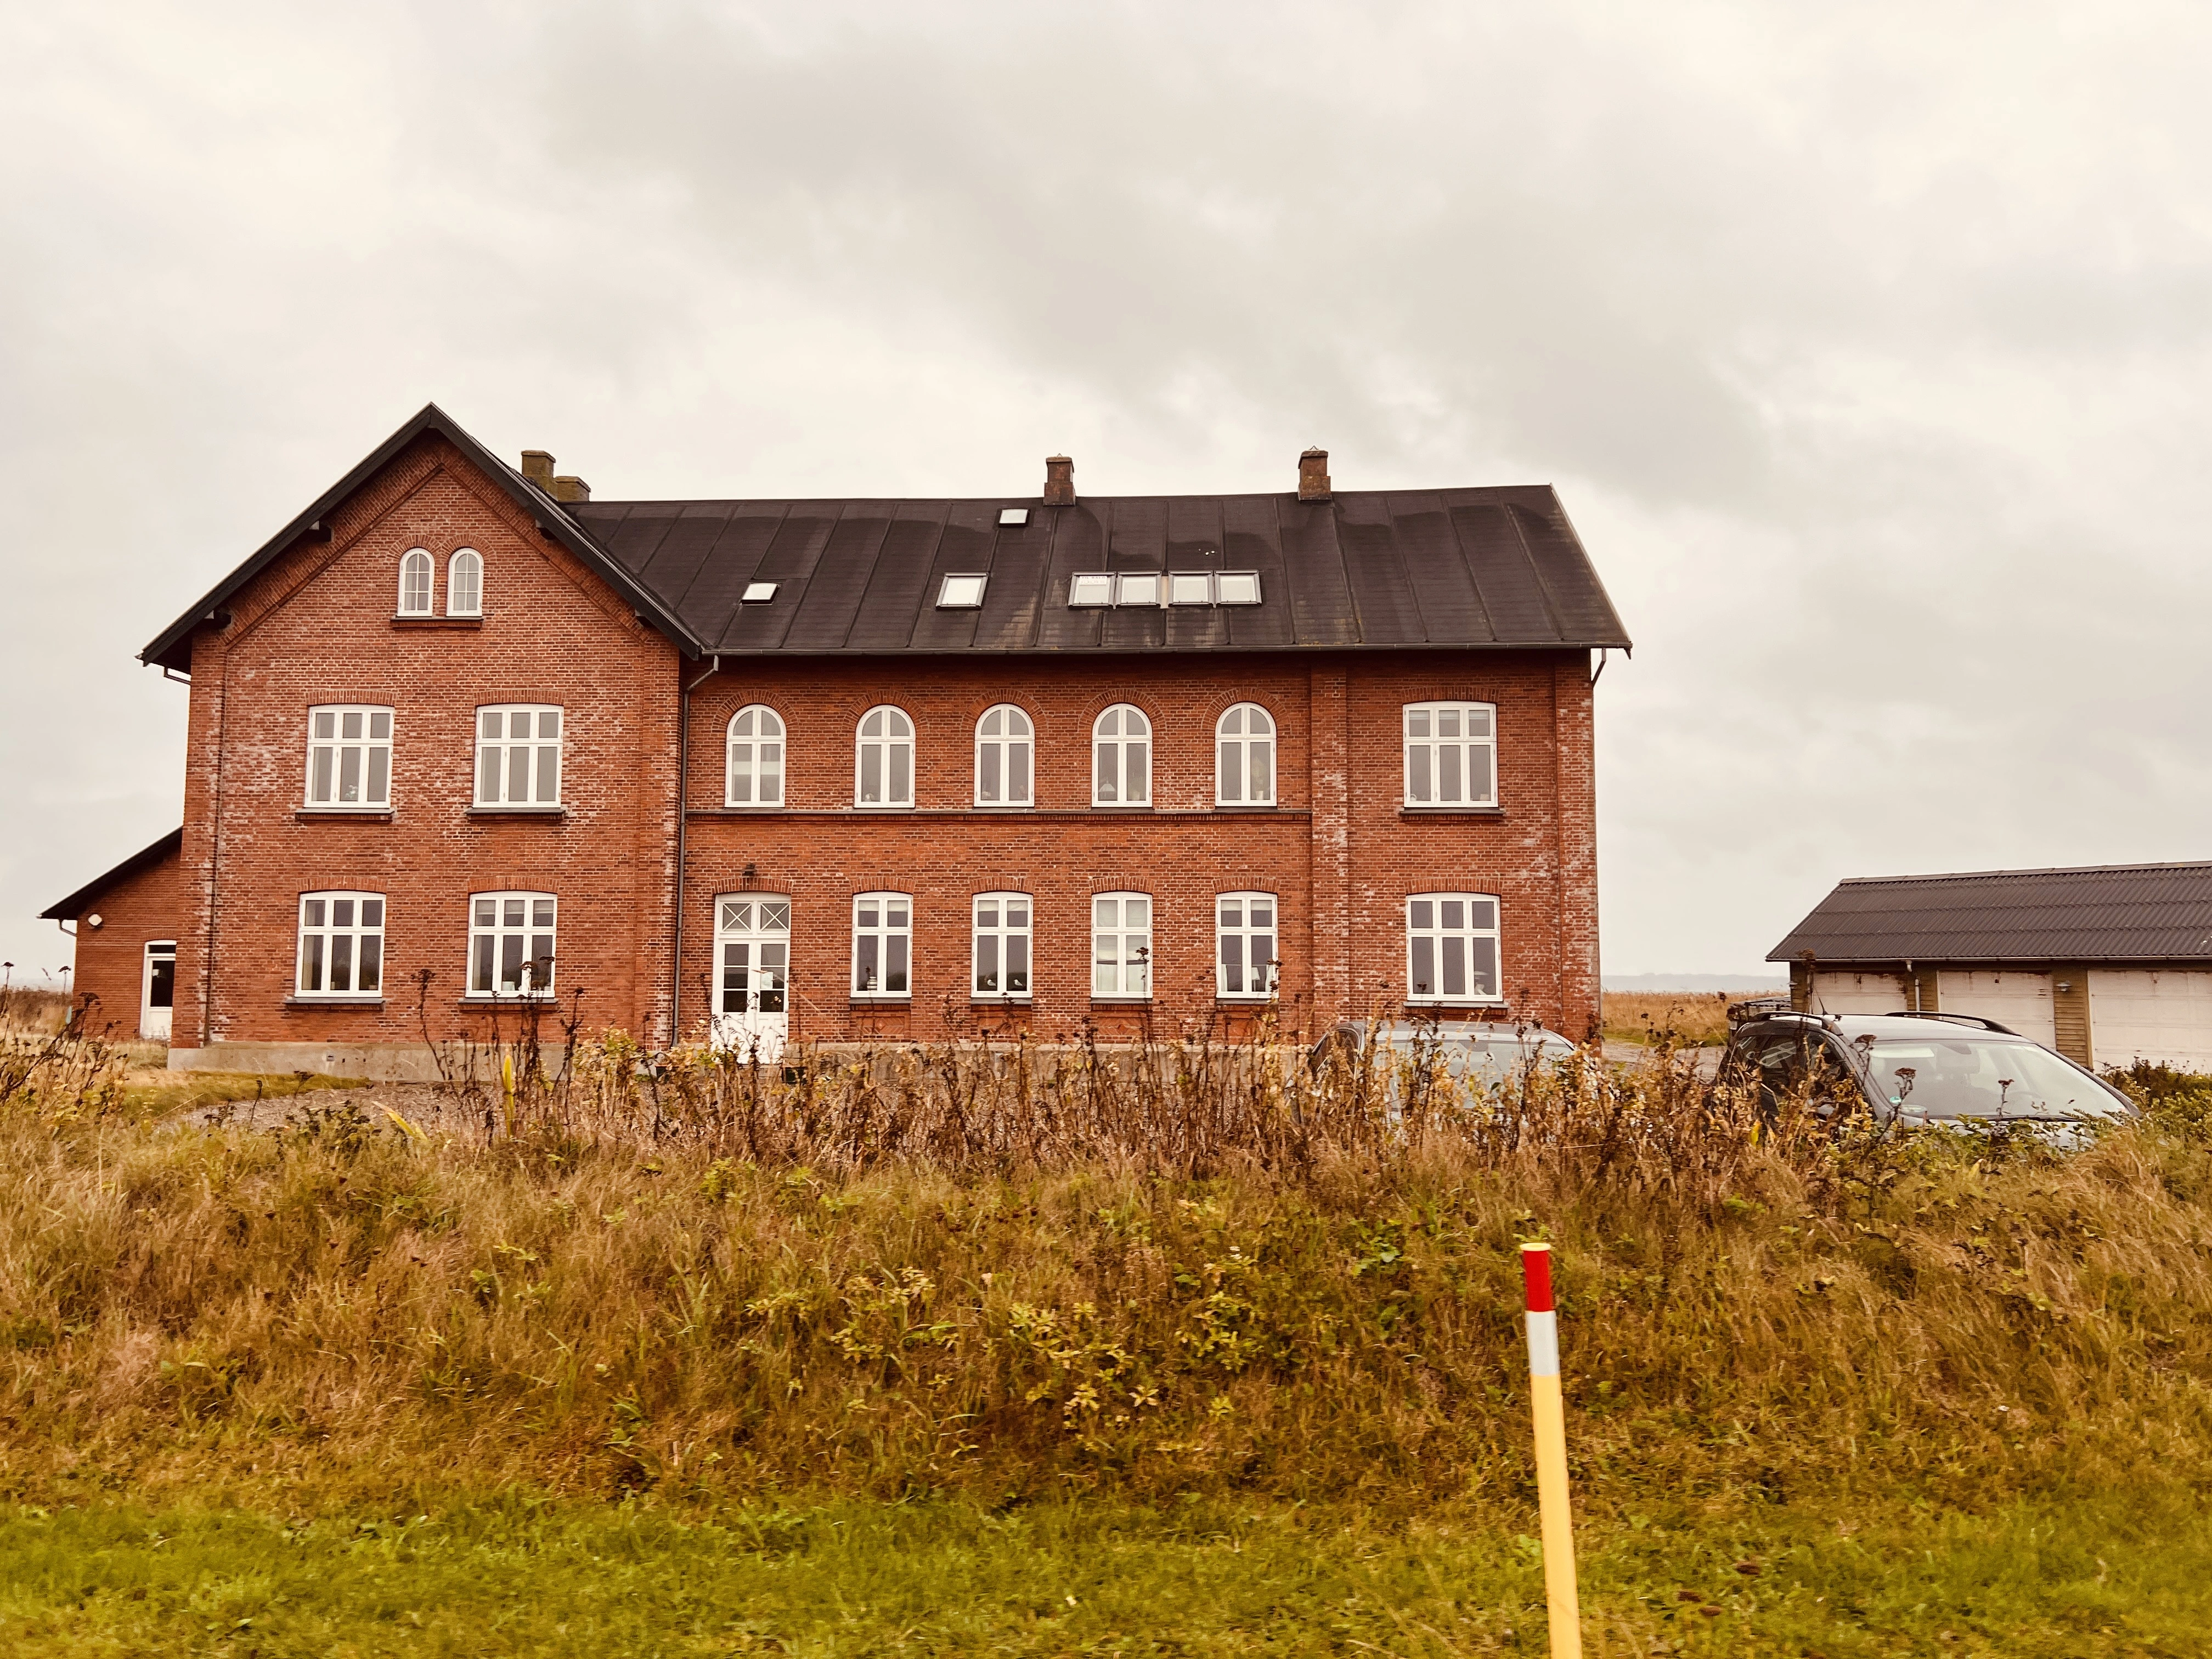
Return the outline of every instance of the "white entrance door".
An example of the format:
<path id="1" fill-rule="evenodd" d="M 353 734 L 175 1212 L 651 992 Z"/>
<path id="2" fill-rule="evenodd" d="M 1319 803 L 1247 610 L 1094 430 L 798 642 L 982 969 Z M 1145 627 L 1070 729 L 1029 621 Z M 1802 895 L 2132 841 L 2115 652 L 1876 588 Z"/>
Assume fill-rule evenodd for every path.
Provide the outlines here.
<path id="1" fill-rule="evenodd" d="M 787 1032 L 787 1000 L 791 906 L 788 897 L 749 894 L 722 896 L 717 899 L 716 960 L 717 977 L 713 1030 L 713 1042 L 769 1063 L 781 1058 Z"/>
<path id="2" fill-rule="evenodd" d="M 142 982 L 142 1008 L 139 1031 L 143 1039 L 167 1042 L 171 1037 L 173 1000 L 176 948 L 174 942 L 149 942 L 145 948 Z"/>

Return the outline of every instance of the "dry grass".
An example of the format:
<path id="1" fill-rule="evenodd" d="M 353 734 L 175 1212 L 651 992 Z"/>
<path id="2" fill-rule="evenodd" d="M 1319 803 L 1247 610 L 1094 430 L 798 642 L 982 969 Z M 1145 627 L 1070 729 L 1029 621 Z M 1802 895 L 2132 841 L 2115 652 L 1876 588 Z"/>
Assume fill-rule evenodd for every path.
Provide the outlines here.
<path id="1" fill-rule="evenodd" d="M 1604 993 L 1601 1000 L 1601 1028 L 1606 1039 L 1652 1043 L 1666 1034 L 1682 1042 L 1709 1046 L 1724 1043 L 1728 1034 L 1726 1010 L 1730 1003 L 1775 994 L 1771 990 L 1713 993 Z"/>

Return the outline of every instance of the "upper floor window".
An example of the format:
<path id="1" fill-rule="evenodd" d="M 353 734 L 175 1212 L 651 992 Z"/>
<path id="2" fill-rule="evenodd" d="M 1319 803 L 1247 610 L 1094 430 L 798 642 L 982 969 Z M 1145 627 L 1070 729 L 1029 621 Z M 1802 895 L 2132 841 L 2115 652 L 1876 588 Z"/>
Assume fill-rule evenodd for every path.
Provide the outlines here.
<path id="1" fill-rule="evenodd" d="M 509 705 L 478 708 L 476 805 L 479 806 L 556 805 L 560 804 L 562 710 L 557 706 Z"/>
<path id="2" fill-rule="evenodd" d="M 1146 715 L 1132 706 L 1119 703 L 1102 712 L 1094 726 L 1093 805 L 1139 805 L 1150 803 L 1150 726 Z"/>
<path id="3" fill-rule="evenodd" d="M 1500 1000 L 1498 902 L 1495 896 L 1466 893 L 1431 893 L 1411 895 L 1407 900 L 1407 1000 L 1422 1003 L 1482 1003 Z"/>
<path id="4" fill-rule="evenodd" d="M 999 892 L 975 895 L 972 909 L 972 994 L 975 1000 L 1026 1000 L 1030 997 L 1031 897 L 1023 893 Z"/>
<path id="5" fill-rule="evenodd" d="M 909 972 L 912 921 L 912 896 L 903 893 L 876 892 L 854 896 L 852 994 L 858 999 L 909 999 L 911 994 Z"/>
<path id="6" fill-rule="evenodd" d="M 779 715 L 767 707 L 756 705 L 739 709 L 728 726 L 726 804 L 732 805 L 781 805 L 784 801 L 784 726 Z"/>
<path id="7" fill-rule="evenodd" d="M 1032 722 L 1023 710 L 1010 705 L 1000 705 L 988 710 L 978 723 L 975 747 L 975 803 L 980 805 L 1029 805 L 1032 804 L 1032 764 L 1034 734 Z"/>
<path id="8" fill-rule="evenodd" d="M 884 706 L 872 709 L 860 720 L 857 741 L 855 804 L 864 806 L 909 807 L 914 804 L 914 726 L 908 716 L 897 708 Z"/>
<path id="9" fill-rule="evenodd" d="M 553 993 L 557 902 L 554 895 L 532 892 L 497 892 L 472 895 L 471 903 L 469 997 L 550 996 Z"/>
<path id="10" fill-rule="evenodd" d="M 1271 717 L 1257 705 L 1239 704 L 1224 712 L 1217 724 L 1217 804 L 1225 805 L 1273 805 L 1275 801 L 1275 730 Z"/>
<path id="11" fill-rule="evenodd" d="M 1223 998 L 1266 998 L 1276 989 L 1278 965 L 1277 899 L 1274 894 L 1257 892 L 1222 893 L 1217 899 L 1217 994 Z"/>
<path id="12" fill-rule="evenodd" d="M 305 803 L 311 807 L 387 807 L 390 803 L 390 778 L 393 712 L 390 708 L 362 706 L 320 706 L 310 709 L 310 736 Z"/>
<path id="13" fill-rule="evenodd" d="M 1108 893 L 1094 895 L 1092 926 L 1093 998 L 1140 999 L 1151 996 L 1152 902 L 1147 894 Z"/>
<path id="14" fill-rule="evenodd" d="M 1486 703 L 1437 702 L 1407 705 L 1404 708 L 1405 802 L 1407 806 L 1492 806 L 1497 804 L 1495 707 Z"/>
<path id="15" fill-rule="evenodd" d="M 475 617 L 483 614 L 483 562 L 481 555 L 474 550 L 465 548 L 457 550 L 449 561 L 447 586 L 447 613 L 454 617 Z"/>
<path id="16" fill-rule="evenodd" d="M 404 617 L 427 616 L 433 614 L 434 561 L 427 550 L 417 548 L 405 552 L 400 563 L 398 614 Z"/>
<path id="17" fill-rule="evenodd" d="M 302 894 L 300 903 L 295 994 L 313 997 L 375 996 L 380 994 L 385 902 L 383 894 L 349 891 L 324 891 Z"/>

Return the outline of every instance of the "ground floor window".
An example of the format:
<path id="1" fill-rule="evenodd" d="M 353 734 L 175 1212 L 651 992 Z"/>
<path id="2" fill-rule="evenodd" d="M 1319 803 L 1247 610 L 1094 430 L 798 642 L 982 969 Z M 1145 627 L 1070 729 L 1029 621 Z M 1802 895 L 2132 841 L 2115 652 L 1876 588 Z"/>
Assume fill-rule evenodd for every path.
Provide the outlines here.
<path id="1" fill-rule="evenodd" d="M 1092 997 L 1108 999 L 1144 999 L 1151 997 L 1152 902 L 1148 895 L 1132 893 L 1107 893 L 1094 896 L 1092 923 Z"/>
<path id="2" fill-rule="evenodd" d="M 1217 994 L 1223 998 L 1266 998 L 1276 989 L 1278 969 L 1277 896 L 1258 891 L 1221 894 L 1217 900 Z"/>
<path id="3" fill-rule="evenodd" d="M 855 998 L 904 1000 L 910 997 L 909 969 L 912 922 L 912 896 L 901 893 L 876 892 L 854 896 L 853 940 L 853 994 Z"/>
<path id="4" fill-rule="evenodd" d="M 1496 1001 L 1500 998 L 1498 902 L 1494 896 L 1468 893 L 1427 893 L 1410 896 L 1407 900 L 1407 1000 L 1416 1003 L 1470 1003 Z"/>
<path id="5" fill-rule="evenodd" d="M 532 892 L 501 892 L 472 895 L 471 904 L 469 996 L 477 997 L 514 996 L 550 996 L 554 988 L 557 902 L 554 895 Z"/>
<path id="6" fill-rule="evenodd" d="M 972 939 L 973 995 L 977 1000 L 1029 1000 L 1030 994 L 1031 900 L 1028 894 L 1000 892 L 976 895 L 974 900 Z"/>
<path id="7" fill-rule="evenodd" d="M 385 901 L 381 894 L 351 891 L 320 891 L 301 896 L 295 991 L 298 995 L 331 997 L 380 994 Z"/>

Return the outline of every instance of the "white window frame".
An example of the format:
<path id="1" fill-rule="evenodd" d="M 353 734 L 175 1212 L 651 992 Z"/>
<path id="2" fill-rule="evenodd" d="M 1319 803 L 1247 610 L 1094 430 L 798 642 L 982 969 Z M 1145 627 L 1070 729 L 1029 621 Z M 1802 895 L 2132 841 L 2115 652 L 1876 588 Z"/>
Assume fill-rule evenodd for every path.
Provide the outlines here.
<path id="1" fill-rule="evenodd" d="M 1152 801 L 1152 724 L 1144 711 L 1127 703 L 1116 703 L 1102 711 L 1094 720 L 1092 738 L 1091 801 L 1093 807 L 1151 808 Z M 1132 743 L 1141 743 L 1143 749 L 1140 784 L 1142 799 L 1127 799 L 1129 781 L 1127 749 Z M 1101 767 L 1110 753 L 1111 785 L 1103 784 Z M 1133 715 L 1143 724 L 1141 732 L 1127 732 L 1126 716 Z M 1116 730 L 1109 735 L 1104 729 L 1110 717 L 1116 721 Z"/>
<path id="2" fill-rule="evenodd" d="M 479 617 L 483 615 L 483 562 L 481 553 L 472 548 L 465 547 L 456 550 L 448 560 L 447 575 L 447 615 L 458 617 Z M 469 603 L 462 603 L 465 588 Z"/>
<path id="3" fill-rule="evenodd" d="M 1171 571 L 1167 574 L 1165 601 L 1170 606 L 1182 608 L 1229 605 L 1256 605 L 1263 601 L 1259 574 L 1255 571 Z"/>
<path id="4" fill-rule="evenodd" d="M 988 573 L 948 573 L 942 577 L 936 609 L 981 609 L 988 586 Z M 974 583 L 972 592 L 964 586 Z"/>
<path id="5" fill-rule="evenodd" d="M 854 805 L 866 810 L 910 810 L 915 803 L 915 729 L 912 716 L 896 705 L 878 705 L 864 713 L 855 729 Z M 871 750 L 881 751 L 876 756 L 880 799 L 866 799 Z M 898 770 L 896 763 L 903 749 L 904 791 L 902 797 L 892 787 Z M 884 729 L 872 736 L 867 728 L 881 715 Z"/>
<path id="6" fill-rule="evenodd" d="M 912 945 L 914 901 L 910 893 L 879 891 L 854 894 L 852 915 L 852 968 L 849 981 L 851 1000 L 856 1002 L 910 1002 L 912 996 L 913 972 Z M 864 988 L 864 979 L 870 970 L 870 963 L 881 988 Z M 890 988 L 890 980 L 902 976 L 905 981 L 902 988 Z"/>
<path id="7" fill-rule="evenodd" d="M 1166 572 L 1160 571 L 1076 573 L 1071 576 L 1068 603 L 1071 608 L 1124 608 L 1159 609 L 1165 604 Z"/>
<path id="8" fill-rule="evenodd" d="M 504 890 L 471 894 L 469 899 L 465 990 L 463 1000 L 483 1001 L 546 1000 L 556 994 L 559 902 L 556 895 L 543 891 Z M 503 987 L 511 959 L 516 972 L 516 989 Z M 507 947 L 510 939 L 516 943 L 512 953 Z"/>
<path id="9" fill-rule="evenodd" d="M 399 561 L 398 594 L 395 614 L 403 617 L 428 617 L 434 615 L 435 596 L 435 562 L 427 549 L 417 547 L 408 550 Z M 410 577 L 419 574 L 419 592 L 410 594 Z"/>
<path id="10" fill-rule="evenodd" d="M 339 812 L 390 810 L 395 709 L 387 705 L 314 705 L 308 709 L 307 759 L 302 795 L 304 811 Z M 349 763 L 355 768 L 354 799 L 343 799 Z M 358 723 L 358 732 L 347 736 L 348 723 Z M 322 730 L 326 721 L 331 730 L 326 736 Z M 384 735 L 374 735 L 380 725 Z"/>
<path id="11" fill-rule="evenodd" d="M 1494 809 L 1498 799 L 1497 708 L 1490 702 L 1449 701 L 1406 704 L 1401 710 L 1404 806 L 1408 811 Z M 1488 787 L 1478 795 L 1471 787 L 1479 759 Z M 1446 775 L 1457 778 L 1458 794 L 1449 798 L 1443 793 Z M 1482 734 L 1470 735 L 1471 727 L 1479 721 L 1486 729 Z M 1458 730 L 1448 736 L 1441 729 L 1448 722 Z"/>
<path id="12" fill-rule="evenodd" d="M 788 754 L 787 731 L 781 714 L 767 705 L 748 704 L 735 712 L 726 726 L 726 806 L 756 808 L 784 806 Z M 774 749 L 773 799 L 764 786 L 771 781 L 765 771 L 769 749 Z M 741 762 L 748 769 L 744 779 L 750 799 L 741 798 L 738 787 Z M 753 730 L 744 733 L 738 732 L 738 722 L 752 716 Z M 773 733 L 766 729 L 768 722 L 773 722 Z"/>
<path id="13" fill-rule="evenodd" d="M 1117 891 L 1092 894 L 1091 907 L 1091 985 L 1093 1001 L 1133 1001 L 1152 1000 L 1153 978 L 1152 944 L 1156 908 L 1152 895 L 1139 892 Z M 1131 921 L 1128 907 L 1134 902 L 1144 906 L 1140 921 Z"/>
<path id="14" fill-rule="evenodd" d="M 1035 906 L 1032 894 L 1003 891 L 975 894 L 971 901 L 971 957 L 969 981 L 971 1001 L 1028 1003 L 1033 1000 Z M 1022 959 L 1021 987 L 1014 988 L 1012 960 L 1018 953 Z M 987 957 L 1000 988 L 985 988 Z M 1019 951 L 1010 948 L 1018 940 Z"/>
<path id="15" fill-rule="evenodd" d="M 1431 892 L 1408 895 L 1406 902 L 1407 961 L 1406 1000 L 1410 1004 L 1476 1006 L 1503 1004 L 1502 905 L 1498 895 L 1470 892 Z M 1453 946 L 1456 945 L 1463 989 L 1455 993 L 1446 988 L 1453 971 Z M 1474 988 L 1480 981 L 1486 945 L 1491 988 L 1487 992 Z M 1459 907 L 1455 926 L 1452 906 Z"/>
<path id="16" fill-rule="evenodd" d="M 1216 722 L 1216 803 L 1217 806 L 1271 807 L 1277 804 L 1277 762 L 1279 745 L 1278 727 L 1270 712 L 1257 703 L 1240 702 L 1224 711 Z M 1263 763 L 1256 763 L 1250 750 L 1264 744 L 1266 752 Z M 1233 720 L 1238 729 L 1230 730 Z M 1255 729 L 1255 721 L 1265 729 Z"/>
<path id="17" fill-rule="evenodd" d="M 479 809 L 560 811 L 567 726 L 563 706 L 530 704 L 479 705 L 475 711 L 474 805 Z M 515 750 L 525 750 L 526 799 L 511 799 Z M 495 789 L 487 794 L 486 757 L 495 754 Z M 529 717 L 528 736 L 516 737 L 513 732 L 513 720 L 517 714 Z M 501 727 L 497 737 L 486 733 L 486 717 L 497 715 Z M 551 769 L 550 799 L 546 794 L 545 769 Z M 553 728 L 549 735 L 545 729 L 549 716 Z"/>
<path id="18" fill-rule="evenodd" d="M 1281 940 L 1279 898 L 1275 893 L 1246 890 L 1217 894 L 1214 903 L 1216 996 L 1219 1000 L 1264 1002 L 1272 999 L 1279 988 Z M 1255 940 L 1265 939 L 1267 953 L 1263 958 L 1252 947 Z M 1237 978 L 1247 982 L 1239 988 L 1231 985 L 1232 957 Z M 1265 905 L 1267 921 L 1255 919 L 1255 909 Z"/>
<path id="19" fill-rule="evenodd" d="M 1036 748 L 1035 721 L 1025 710 L 1009 702 L 988 708 L 976 722 L 975 744 L 974 803 L 980 807 L 1031 807 L 1034 804 Z M 987 790 L 987 760 L 995 760 L 999 784 L 997 799 Z M 1021 786 L 1018 791 L 1013 787 L 1014 762 L 1018 754 Z M 986 731 L 995 720 L 1000 728 L 995 732 Z"/>
<path id="20" fill-rule="evenodd" d="M 295 970 L 293 995 L 295 999 L 338 1002 L 381 1000 L 386 965 L 383 955 L 387 902 L 386 894 L 350 890 L 325 890 L 301 893 L 295 914 Z M 339 957 L 345 957 L 345 988 L 334 988 Z M 363 977 L 374 978 L 374 984 L 362 985 Z M 374 963 L 365 976 L 363 966 Z"/>

